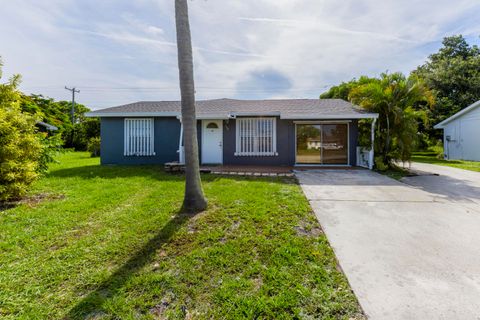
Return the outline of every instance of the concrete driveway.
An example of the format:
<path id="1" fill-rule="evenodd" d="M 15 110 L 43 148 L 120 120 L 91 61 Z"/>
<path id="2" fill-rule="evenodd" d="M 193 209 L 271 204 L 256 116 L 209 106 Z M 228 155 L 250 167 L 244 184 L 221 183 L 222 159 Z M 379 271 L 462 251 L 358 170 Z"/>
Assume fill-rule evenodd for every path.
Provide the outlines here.
<path id="1" fill-rule="evenodd" d="M 423 172 L 421 176 L 407 178 L 400 182 L 368 170 L 318 170 L 296 172 L 298 179 L 317 216 L 362 307 L 370 319 L 480 319 L 480 173 L 427 165 L 414 164 L 415 169 Z M 431 175 L 430 171 L 441 175 Z"/>

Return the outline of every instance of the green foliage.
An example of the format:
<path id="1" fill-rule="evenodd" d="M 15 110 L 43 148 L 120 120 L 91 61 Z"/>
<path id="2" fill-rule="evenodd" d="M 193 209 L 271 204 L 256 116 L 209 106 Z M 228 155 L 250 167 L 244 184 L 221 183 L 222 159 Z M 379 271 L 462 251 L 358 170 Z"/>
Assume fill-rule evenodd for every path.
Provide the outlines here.
<path id="1" fill-rule="evenodd" d="M 53 159 L 53 151 L 59 147 L 58 139 L 54 137 L 46 137 L 45 134 L 38 133 L 35 124 L 38 118 L 28 113 L 21 111 L 20 105 L 22 101 L 22 95 L 17 89 L 20 79 L 18 75 L 13 77 L 6 83 L 0 84 L 0 201 L 4 201 L 17 199 L 21 197 L 27 192 L 28 188 L 38 177 L 42 173 L 47 171 L 48 165 Z"/>
<path id="2" fill-rule="evenodd" d="M 367 110 L 379 114 L 375 136 L 376 169 L 383 170 L 394 167 L 394 162 L 398 160 L 405 162 L 409 160 L 419 138 L 418 131 L 419 123 L 427 126 L 429 111 L 434 102 L 434 96 L 422 80 L 415 76 L 406 77 L 400 73 L 389 74 L 385 73 L 378 78 L 361 77 L 332 88 L 327 92 L 321 95 L 321 98 L 336 98 L 347 99 Z M 360 120 L 359 125 L 359 146 L 370 146 L 370 128 L 371 120 Z"/>
<path id="3" fill-rule="evenodd" d="M 17 89 L 20 80 L 20 76 L 14 76 L 6 83 L 0 85 L 0 201 L 4 201 L 18 198 L 25 194 L 29 185 L 38 178 L 38 162 L 41 155 L 42 145 L 35 132 L 35 118 L 21 112 L 19 106 L 20 94 Z"/>
<path id="4" fill-rule="evenodd" d="M 96 157 L 100 156 L 100 148 L 101 142 L 100 137 L 92 137 L 88 142 L 87 151 L 90 152 L 91 157 Z"/>
<path id="5" fill-rule="evenodd" d="M 42 145 L 35 133 L 35 119 L 31 116 L 21 113 L 18 108 L 11 106 L 5 106 L 0 95 L 0 201 L 4 201 L 12 199 L 18 199 L 26 193 L 27 189 L 37 178 L 39 174 L 38 162 L 41 156 Z"/>
<path id="6" fill-rule="evenodd" d="M 98 118 L 86 118 L 85 113 L 91 110 L 81 104 L 75 104 L 75 124 L 72 124 L 71 113 L 71 102 L 65 101 L 60 101 L 56 102 L 52 99 L 38 95 L 32 95 L 28 96 L 22 95 L 21 104 L 22 111 L 35 115 L 41 120 L 47 123 L 54 125 L 59 128 L 58 134 L 60 134 L 65 148 L 72 148 L 83 151 L 87 149 L 88 139 L 100 136 L 100 123 Z"/>
<path id="7" fill-rule="evenodd" d="M 55 157 L 58 153 L 63 152 L 62 145 L 62 141 L 60 135 L 55 135 L 49 136 L 46 134 L 39 134 L 39 136 L 42 146 L 41 154 L 38 161 L 38 171 L 41 173 L 47 173 L 48 169 L 50 163 L 55 162 Z"/>
<path id="8" fill-rule="evenodd" d="M 375 140 L 375 154 L 382 157 L 377 159 L 376 164 L 377 168 L 394 166 L 394 162 L 398 160 L 404 162 L 409 161 L 417 140 L 418 121 L 427 122 L 425 112 L 434 102 L 433 95 L 421 80 L 414 76 L 406 77 L 402 73 L 384 74 L 378 79 L 373 79 L 369 82 L 353 87 L 350 92 L 349 97 L 352 102 L 359 105 L 368 111 L 378 113 L 379 117 L 377 121 Z"/>
<path id="9" fill-rule="evenodd" d="M 89 139 L 100 136 L 100 123 L 98 119 L 94 118 L 87 118 L 80 122 L 76 123 L 72 126 L 66 127 L 62 134 L 62 138 L 64 142 L 64 148 L 73 148 L 78 151 L 79 150 L 86 151 Z"/>
<path id="10" fill-rule="evenodd" d="M 436 164 L 437 165 L 447 166 L 461 169 L 473 171 L 480 172 L 480 161 L 451 160 L 443 160 L 443 151 L 441 157 L 439 157 L 439 152 L 444 150 L 443 148 L 436 146 L 437 147 L 432 147 L 427 151 L 415 152 L 412 157 L 412 160 L 416 162 Z"/>
<path id="11" fill-rule="evenodd" d="M 430 55 L 426 63 L 418 67 L 414 74 L 424 79 L 426 83 L 435 93 L 437 97 L 435 107 L 429 116 L 431 123 L 435 124 L 440 122 L 480 99 L 480 49 L 476 46 L 470 46 L 460 34 L 459 36 L 444 37 L 443 46 L 437 53 Z M 441 131 L 426 127 L 425 129 L 430 135 L 440 137 Z"/>
<path id="12" fill-rule="evenodd" d="M 360 85 L 368 84 L 377 79 L 365 76 L 361 76 L 359 79 L 355 79 L 355 78 L 348 82 L 342 82 L 340 85 L 331 87 L 328 91 L 320 95 L 320 99 L 338 99 L 349 100 L 349 96 L 352 89 Z"/>

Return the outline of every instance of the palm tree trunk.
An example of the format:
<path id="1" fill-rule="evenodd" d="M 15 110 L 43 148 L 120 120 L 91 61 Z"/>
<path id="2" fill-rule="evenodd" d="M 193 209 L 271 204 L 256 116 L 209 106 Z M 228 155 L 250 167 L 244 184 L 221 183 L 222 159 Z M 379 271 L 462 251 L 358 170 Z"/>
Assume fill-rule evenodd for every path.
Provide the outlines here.
<path id="1" fill-rule="evenodd" d="M 198 212 L 207 208 L 207 202 L 203 193 L 200 176 L 196 122 L 195 107 L 195 98 L 192 50 L 187 0 L 175 0 L 175 12 L 177 36 L 178 59 L 181 97 L 181 109 L 184 132 L 185 164 L 185 174 L 186 178 L 184 202 L 183 203 L 183 210 L 190 213 Z"/>

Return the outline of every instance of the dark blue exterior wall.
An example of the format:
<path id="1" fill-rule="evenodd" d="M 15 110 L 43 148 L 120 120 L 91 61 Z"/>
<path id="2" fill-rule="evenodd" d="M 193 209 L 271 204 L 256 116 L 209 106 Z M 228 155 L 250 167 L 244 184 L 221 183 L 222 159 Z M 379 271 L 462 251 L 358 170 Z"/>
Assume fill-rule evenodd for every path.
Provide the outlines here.
<path id="1" fill-rule="evenodd" d="M 280 120 L 278 117 L 276 121 L 277 137 L 277 150 L 278 156 L 236 156 L 234 155 L 236 147 L 236 121 L 232 119 L 228 121 L 228 125 L 224 120 L 223 153 L 224 164 L 245 165 L 264 165 L 287 166 L 292 166 L 295 162 L 295 126 L 292 120 Z"/>
<path id="2" fill-rule="evenodd" d="M 277 150 L 278 156 L 234 156 L 236 146 L 235 141 L 236 137 L 235 120 L 224 121 L 224 147 L 223 154 L 224 164 L 245 165 L 264 165 L 291 166 L 295 165 L 296 149 L 296 136 L 294 120 L 282 120 L 277 118 L 276 122 L 277 134 Z M 354 120 L 349 123 L 349 153 L 350 165 L 356 165 L 356 149 L 358 138 L 358 121 Z"/>
<path id="3" fill-rule="evenodd" d="M 126 164 L 130 165 L 145 164 L 163 164 L 167 162 L 178 161 L 178 145 L 180 134 L 180 121 L 172 116 L 171 118 L 155 118 L 154 127 L 154 144 L 155 156 L 124 156 L 124 118 L 101 118 L 101 164 Z M 276 124 L 277 132 L 277 150 L 278 156 L 235 156 L 236 122 L 234 119 L 224 120 L 223 137 L 223 163 L 233 165 L 260 165 L 293 166 L 295 162 L 296 147 L 295 126 L 294 120 L 282 120 L 277 118 Z M 356 149 L 358 138 L 358 120 L 353 120 L 349 126 L 349 142 L 350 164 L 355 166 L 356 162 Z M 201 144 L 201 121 L 198 121 L 197 128 L 200 160 L 202 151 Z"/>
<path id="4" fill-rule="evenodd" d="M 349 125 L 349 158 L 350 162 L 349 164 L 353 166 L 356 166 L 356 148 L 358 144 L 358 120 L 353 120 Z"/>
<path id="5" fill-rule="evenodd" d="M 180 135 L 180 121 L 173 117 L 171 118 L 155 118 L 154 125 L 154 146 L 155 156 L 124 156 L 124 118 L 101 118 L 101 164 L 126 164 L 130 165 L 145 164 L 162 164 L 173 161 L 178 161 L 178 153 L 177 153 Z"/>

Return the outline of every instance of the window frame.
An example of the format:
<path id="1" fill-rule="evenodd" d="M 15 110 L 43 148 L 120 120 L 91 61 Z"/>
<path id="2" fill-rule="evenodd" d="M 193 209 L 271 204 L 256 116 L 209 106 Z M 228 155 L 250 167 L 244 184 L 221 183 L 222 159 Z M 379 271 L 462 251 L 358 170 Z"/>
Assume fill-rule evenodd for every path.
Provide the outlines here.
<path id="1" fill-rule="evenodd" d="M 154 118 L 124 118 L 124 156 L 155 156 L 154 145 Z M 134 137 L 134 142 L 132 146 L 132 134 Z"/>
<path id="2" fill-rule="evenodd" d="M 277 149 L 277 140 L 276 117 L 251 117 L 243 118 L 236 118 L 236 147 L 234 155 L 237 156 L 278 156 Z M 260 125 L 258 122 L 268 120 L 264 124 Z M 265 143 L 265 139 L 269 139 L 270 141 L 269 145 Z M 245 139 L 252 139 L 246 143 L 242 141 Z M 267 129 L 269 131 L 268 135 L 264 135 Z"/>

